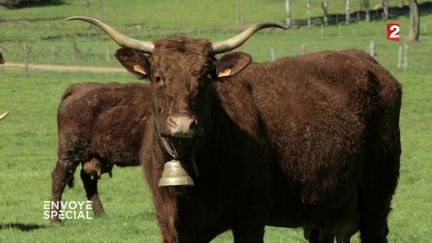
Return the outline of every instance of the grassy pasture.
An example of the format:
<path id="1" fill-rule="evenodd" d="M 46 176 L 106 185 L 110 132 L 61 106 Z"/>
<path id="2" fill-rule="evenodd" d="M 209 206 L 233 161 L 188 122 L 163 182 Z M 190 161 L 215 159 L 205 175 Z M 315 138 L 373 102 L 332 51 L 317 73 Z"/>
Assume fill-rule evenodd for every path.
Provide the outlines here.
<path id="1" fill-rule="evenodd" d="M 0 112 L 8 110 L 12 114 L 0 123 L 0 233 L 0 242 L 122 242 L 161 242 L 156 223 L 150 194 L 142 178 L 142 168 L 113 169 L 113 178 L 104 175 L 100 183 L 100 194 L 108 216 L 95 220 L 69 220 L 59 226 L 50 225 L 43 218 L 43 201 L 50 198 L 50 173 L 55 164 L 57 147 L 56 126 L 56 110 L 62 91 L 72 83 L 92 81 L 108 82 L 117 81 L 122 82 L 137 81 L 127 74 L 63 73 L 31 70 L 29 78 L 20 70 L 0 68 Z M 385 41 L 385 22 L 359 23 L 341 27 L 339 35 L 338 26 L 329 26 L 322 35 L 319 27 L 304 28 L 287 32 L 275 31 L 264 31 L 255 35 L 242 49 L 250 53 L 256 61 L 270 61 L 270 48 L 274 49 L 276 57 L 291 56 L 327 49 L 366 48 L 372 39 L 376 42 L 379 62 L 393 73 L 403 85 L 404 93 L 401 120 L 402 150 L 401 175 L 398 189 L 393 201 L 393 210 L 389 219 L 390 229 L 389 242 L 430 242 L 432 235 L 432 206 L 431 181 L 432 111 L 432 16 L 423 16 L 421 22 L 430 28 L 422 28 L 421 42 L 409 46 L 409 69 L 405 71 L 397 70 L 398 43 Z M 66 1 L 65 5 L 10 10 L 0 9 L 0 46 L 4 51 L 6 61 L 21 62 L 23 58 L 21 49 L 24 41 L 31 47 L 30 62 L 39 63 L 103 65 L 119 66 L 112 57 L 110 64 L 105 57 L 106 47 L 112 53 L 117 47 L 98 31 L 84 23 L 63 21 L 64 17 L 87 13 L 81 1 Z M 133 0 L 127 3 L 111 0 L 105 2 L 104 19 L 124 32 L 138 38 L 154 39 L 177 34 L 221 40 L 235 34 L 241 27 L 235 26 L 234 2 L 225 0 L 217 1 L 204 0 L 198 4 L 193 0 L 159 1 L 147 1 L 151 7 L 142 6 L 141 1 Z M 283 1 L 252 1 L 241 1 L 243 24 L 268 20 L 284 21 Z M 267 227 L 265 242 L 304 242 L 301 230 Z M 76 183 L 74 188 L 65 190 L 64 200 L 84 200 L 85 194 L 78 174 L 75 175 Z M 306 9 L 300 9 L 299 1 L 295 1 L 293 18 L 302 18 L 306 16 Z M 401 22 L 401 37 L 407 36 L 408 18 L 402 17 L 395 20 Z M 229 232 L 218 237 L 214 242 L 233 242 Z M 90 14 L 99 18 L 99 7 L 97 1 L 91 4 Z M 321 14 L 317 1 L 313 1 L 313 16 Z M 74 56 L 74 45 L 78 46 L 81 57 Z M 343 12 L 342 0 L 334 11 Z M 55 59 L 51 57 L 52 46 L 57 51 Z"/>
<path id="2" fill-rule="evenodd" d="M 0 46 L 10 62 L 24 62 L 23 42 L 30 48 L 29 61 L 34 62 L 72 64 L 80 63 L 102 65 L 118 65 L 111 59 L 109 63 L 106 58 L 106 52 L 112 54 L 117 47 L 104 34 L 85 23 L 75 21 L 71 22 L 65 21 L 66 17 L 77 15 L 88 15 L 103 19 L 125 33 L 137 38 L 151 40 L 174 35 L 184 35 L 208 38 L 215 40 L 223 39 L 242 29 L 252 23 L 267 21 L 285 22 L 285 9 L 283 0 L 240 0 L 240 12 L 242 19 L 241 24 L 236 26 L 235 1 L 227 0 L 222 0 L 215 2 L 211 0 L 203 0 L 198 2 L 191 0 L 147 0 L 145 6 L 140 0 L 131 0 L 126 3 L 116 0 L 104 1 L 103 13 L 101 13 L 99 1 L 90 1 L 90 8 L 86 8 L 82 1 L 65 0 L 65 4 L 59 5 L 9 10 L 0 7 Z M 305 44 L 310 51 L 321 48 L 319 44 L 315 46 L 310 43 L 302 43 L 306 40 L 325 41 L 335 44 L 336 48 L 341 44 L 332 40 L 338 33 L 337 27 L 329 27 L 321 37 L 320 28 L 310 28 L 316 31 L 301 31 L 297 37 L 290 36 L 289 40 L 284 39 L 287 45 L 281 48 L 274 46 L 277 56 L 291 55 L 299 52 L 300 45 Z M 355 28 L 342 28 L 341 35 L 345 38 L 350 38 L 351 46 L 364 49 L 369 41 L 384 38 L 381 24 L 377 28 L 366 31 Z M 297 19 L 305 19 L 307 14 L 305 1 L 292 1 L 292 18 Z M 329 1 L 329 14 L 338 14 L 340 21 L 344 22 L 344 1 Z M 311 12 L 312 17 L 322 16 L 320 1 L 312 1 Z M 253 43 L 261 43 L 260 39 L 254 39 L 244 47 L 255 52 L 259 51 Z M 251 53 L 267 58 L 271 43 L 264 42 L 266 49 L 261 53 Z M 351 2 L 351 13 L 360 10 L 360 4 L 356 1 Z M 391 6 L 400 7 L 401 1 L 390 1 Z M 372 7 L 378 4 L 381 0 L 370 0 Z M 372 25 L 364 24 L 361 28 L 369 29 Z M 429 21 L 429 32 L 432 32 L 432 21 Z M 401 28 L 407 28 L 407 21 Z M 353 14 L 352 19 L 356 19 L 357 15 Z M 366 33 L 360 37 L 358 33 Z M 376 14 L 374 10 L 370 14 Z M 335 48 L 333 45 L 327 48 Z M 423 0 L 418 3 L 427 2 Z"/>

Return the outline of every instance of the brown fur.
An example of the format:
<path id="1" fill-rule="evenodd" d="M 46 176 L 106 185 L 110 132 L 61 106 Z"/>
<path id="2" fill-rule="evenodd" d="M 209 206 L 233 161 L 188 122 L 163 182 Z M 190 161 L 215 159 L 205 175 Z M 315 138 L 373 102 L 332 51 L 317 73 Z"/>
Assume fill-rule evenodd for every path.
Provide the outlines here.
<path id="1" fill-rule="evenodd" d="M 387 222 L 391 199 L 397 184 L 400 152 L 399 115 L 401 100 L 401 86 L 388 72 L 365 53 L 357 50 L 339 51 L 328 51 L 261 64 L 252 63 L 245 67 L 244 55 L 216 60 L 210 53 L 210 41 L 184 38 L 175 38 L 155 42 L 155 50 L 149 57 L 129 49 L 119 49 L 117 57 L 127 69 L 132 70 L 126 61 L 136 57 L 135 63 L 142 64 L 152 82 L 154 120 L 148 120 L 148 130 L 143 141 L 140 157 L 144 165 L 146 178 L 152 191 L 159 225 L 164 242 L 207 242 L 225 230 L 232 229 L 235 242 L 263 242 L 264 225 L 305 228 L 305 236 L 311 242 L 332 242 L 335 236 L 338 242 L 348 242 L 352 234 L 360 229 L 362 242 L 386 242 Z M 154 127 L 159 126 L 163 131 L 168 115 L 188 114 L 197 118 L 199 127 L 205 132 L 197 140 L 194 147 L 182 160 L 197 184 L 190 188 L 166 188 L 157 186 L 165 162 L 171 159 L 162 147 L 159 136 Z M 217 78 L 216 70 L 228 68 L 241 71 L 231 77 Z M 193 161 L 198 165 L 199 177 L 191 169 Z"/>
<path id="2" fill-rule="evenodd" d="M 3 57 L 2 52 L 0 52 L 0 64 L 4 64 L 5 62 L 4 58 Z"/>
<path id="3" fill-rule="evenodd" d="M 108 84 L 88 83 L 74 84 L 65 91 L 58 109 L 57 117 L 59 138 L 58 145 L 58 161 L 52 173 L 52 202 L 61 201 L 61 197 L 66 184 L 73 185 L 73 175 L 78 164 L 82 164 L 81 175 L 88 199 L 93 202 L 93 210 L 96 216 L 100 216 L 104 211 L 97 192 L 97 181 L 102 173 L 110 173 L 113 165 L 122 166 L 134 166 L 139 165 L 138 153 L 141 145 L 141 140 L 146 129 L 145 123 L 151 115 L 150 106 L 151 96 L 149 84 L 122 84 L 112 83 Z M 58 217 L 52 219 L 53 222 L 59 222 Z"/>

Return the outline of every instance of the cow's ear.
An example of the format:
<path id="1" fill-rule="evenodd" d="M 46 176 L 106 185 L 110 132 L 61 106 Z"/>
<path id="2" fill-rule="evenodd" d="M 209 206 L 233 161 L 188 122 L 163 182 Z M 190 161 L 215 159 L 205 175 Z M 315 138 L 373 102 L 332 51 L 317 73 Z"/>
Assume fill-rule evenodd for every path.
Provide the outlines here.
<path id="1" fill-rule="evenodd" d="M 148 57 L 142 52 L 134 49 L 128 48 L 121 48 L 117 50 L 115 55 L 118 61 L 130 72 L 136 75 L 140 78 L 143 79 L 148 77 L 149 69 Z"/>
<path id="2" fill-rule="evenodd" d="M 252 59 L 250 55 L 246 53 L 242 52 L 233 52 L 226 54 L 219 59 L 216 64 L 216 73 L 218 78 L 232 76 L 238 73 L 249 65 Z"/>

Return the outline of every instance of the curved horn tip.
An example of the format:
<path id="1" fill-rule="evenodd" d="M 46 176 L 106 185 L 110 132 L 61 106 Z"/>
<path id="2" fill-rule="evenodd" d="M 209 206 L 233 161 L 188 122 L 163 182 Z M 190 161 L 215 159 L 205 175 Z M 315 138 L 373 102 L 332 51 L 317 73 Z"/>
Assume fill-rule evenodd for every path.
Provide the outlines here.
<path id="1" fill-rule="evenodd" d="M 82 16 L 73 16 L 66 19 L 69 20 L 81 20 L 87 22 L 96 26 L 106 33 L 110 38 L 114 40 L 117 44 L 121 46 L 143 51 L 143 52 L 150 53 L 154 50 L 154 43 L 149 41 L 142 41 L 138 40 L 128 37 L 121 33 L 116 30 L 110 26 L 97 19 L 92 17 Z"/>
<path id="2" fill-rule="evenodd" d="M 266 22 L 268 23 L 263 23 L 260 25 L 267 27 L 271 27 L 280 28 L 286 30 L 290 29 L 289 28 L 288 26 L 278 23 Z"/>
<path id="3" fill-rule="evenodd" d="M 69 21 L 70 20 L 75 20 L 79 17 L 81 16 L 69 16 L 71 17 L 68 17 L 65 19 Z"/>
<path id="4" fill-rule="evenodd" d="M 253 35 L 258 31 L 264 29 L 273 27 L 278 28 L 285 29 L 286 31 L 287 27 L 281 24 L 277 23 L 266 22 L 264 23 L 260 23 L 251 25 L 242 32 L 231 38 L 223 41 L 215 42 L 217 43 L 212 43 L 212 52 L 213 54 L 217 54 L 227 52 L 235 49 L 242 45 Z"/>
<path id="5" fill-rule="evenodd" d="M 97 19 L 92 17 L 86 16 L 72 16 L 65 19 L 69 21 L 72 20 L 76 20 L 91 21 L 100 21 Z"/>
<path id="6" fill-rule="evenodd" d="M 9 115 L 9 112 L 5 111 L 7 112 L 5 112 L 1 114 L 0 115 L 0 120 L 4 119 L 5 118 Z"/>

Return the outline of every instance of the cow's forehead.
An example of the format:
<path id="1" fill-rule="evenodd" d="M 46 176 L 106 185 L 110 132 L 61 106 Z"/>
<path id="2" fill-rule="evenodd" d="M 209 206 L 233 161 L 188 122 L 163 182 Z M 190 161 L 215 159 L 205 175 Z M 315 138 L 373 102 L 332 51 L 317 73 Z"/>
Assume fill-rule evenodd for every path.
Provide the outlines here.
<path id="1" fill-rule="evenodd" d="M 177 37 L 155 41 L 155 49 L 152 54 L 150 62 L 157 68 L 161 68 L 164 70 L 174 70 L 198 73 L 207 67 L 209 62 L 212 58 L 210 53 L 211 49 L 211 41 L 204 39 L 197 39 L 185 37 Z"/>
<path id="2" fill-rule="evenodd" d="M 159 40 L 154 42 L 155 44 L 155 54 L 162 52 L 165 54 L 165 52 L 171 52 L 179 54 L 192 55 L 201 55 L 206 56 L 210 53 L 211 47 L 211 42 L 207 39 L 201 39 L 186 37 L 175 37 Z"/>

